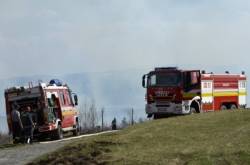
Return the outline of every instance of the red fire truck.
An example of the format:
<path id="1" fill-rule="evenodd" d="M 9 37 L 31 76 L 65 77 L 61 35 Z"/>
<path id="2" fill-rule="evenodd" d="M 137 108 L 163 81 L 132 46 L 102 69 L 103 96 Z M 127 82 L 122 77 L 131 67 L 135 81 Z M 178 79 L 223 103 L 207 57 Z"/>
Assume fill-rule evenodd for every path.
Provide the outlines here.
<path id="1" fill-rule="evenodd" d="M 78 112 L 76 106 L 78 103 L 77 95 L 73 93 L 67 85 L 64 85 L 58 80 L 53 79 L 48 84 L 44 83 L 40 83 L 36 86 L 33 86 L 31 82 L 28 87 L 12 87 L 5 90 L 5 94 L 6 110 L 9 132 L 12 133 L 12 126 L 11 115 L 13 104 L 18 105 L 21 116 L 21 118 L 27 106 L 30 106 L 32 110 L 32 116 L 34 121 L 36 125 L 34 132 L 34 137 L 42 137 L 46 136 L 55 139 L 59 139 L 63 138 L 63 132 L 72 131 L 75 136 L 79 134 Z"/>
<path id="2" fill-rule="evenodd" d="M 240 74 L 231 74 L 227 71 L 225 74 L 221 74 L 205 73 L 205 71 L 195 70 L 181 70 L 175 67 L 169 67 L 165 68 L 156 68 L 154 70 L 143 76 L 142 83 L 143 87 L 147 89 L 146 94 L 146 112 L 150 118 L 151 117 L 158 118 L 165 115 L 178 114 L 187 114 L 221 110 L 230 109 L 242 108 L 246 108 L 246 96 L 247 92 L 246 87 L 246 77 L 244 71 Z"/>

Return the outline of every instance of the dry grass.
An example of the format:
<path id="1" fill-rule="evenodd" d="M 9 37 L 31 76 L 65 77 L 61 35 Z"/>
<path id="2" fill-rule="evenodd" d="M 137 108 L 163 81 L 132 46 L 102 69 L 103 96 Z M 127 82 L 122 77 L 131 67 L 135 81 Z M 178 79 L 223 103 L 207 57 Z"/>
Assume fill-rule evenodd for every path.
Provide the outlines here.
<path id="1" fill-rule="evenodd" d="M 140 164 L 145 165 L 150 164 L 250 164 L 250 111 L 245 111 L 238 110 L 234 111 L 229 111 L 210 113 L 197 114 L 189 116 L 182 116 L 152 121 L 136 125 L 120 132 L 113 134 L 103 135 L 95 137 L 84 138 L 76 142 L 69 145 L 54 153 L 46 155 L 32 163 L 35 164 L 119 164 Z"/>

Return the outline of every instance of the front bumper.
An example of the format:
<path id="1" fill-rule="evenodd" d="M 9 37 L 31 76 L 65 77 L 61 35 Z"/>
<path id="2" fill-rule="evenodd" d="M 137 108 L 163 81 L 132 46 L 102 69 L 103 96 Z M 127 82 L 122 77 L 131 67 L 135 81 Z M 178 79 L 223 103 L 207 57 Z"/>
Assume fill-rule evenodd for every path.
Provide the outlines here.
<path id="1" fill-rule="evenodd" d="M 54 124 L 47 124 L 49 125 L 40 126 L 38 129 L 39 132 L 47 132 L 52 131 L 56 129 L 56 125 Z"/>
<path id="2" fill-rule="evenodd" d="M 167 102 L 162 104 L 161 102 L 160 104 L 158 103 L 146 104 L 146 113 L 150 115 L 155 114 L 189 114 L 190 112 L 190 106 L 189 101 L 182 101 L 182 103 L 177 103 Z"/>

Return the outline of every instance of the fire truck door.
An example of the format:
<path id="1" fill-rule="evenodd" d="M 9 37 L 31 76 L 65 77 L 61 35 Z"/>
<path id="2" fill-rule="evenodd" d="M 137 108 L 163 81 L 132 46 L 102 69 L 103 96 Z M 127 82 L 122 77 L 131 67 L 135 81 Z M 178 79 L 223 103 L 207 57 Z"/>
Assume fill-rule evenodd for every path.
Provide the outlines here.
<path id="1" fill-rule="evenodd" d="M 242 106 L 246 105 L 246 81 L 244 80 L 240 80 L 239 82 L 238 80 L 239 94 L 238 100 L 239 98 L 238 102 L 239 100 L 239 105 Z"/>

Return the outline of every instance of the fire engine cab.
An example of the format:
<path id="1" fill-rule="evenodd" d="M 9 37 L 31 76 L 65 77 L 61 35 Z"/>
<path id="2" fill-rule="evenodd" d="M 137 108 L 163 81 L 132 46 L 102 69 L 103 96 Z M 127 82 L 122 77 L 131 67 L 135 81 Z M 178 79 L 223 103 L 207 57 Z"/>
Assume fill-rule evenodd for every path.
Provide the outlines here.
<path id="1" fill-rule="evenodd" d="M 205 71 L 195 70 L 181 70 L 175 67 L 169 67 L 165 68 L 157 68 L 149 73 L 144 75 L 142 81 L 142 86 L 147 89 L 146 92 L 146 99 L 147 103 L 145 108 L 149 118 L 150 117 L 158 118 L 165 115 L 178 114 L 187 114 L 222 110 L 229 109 L 246 108 L 246 97 L 247 93 L 246 84 L 246 77 L 244 71 L 240 74 L 231 74 L 227 72 L 223 74 L 206 73 Z"/>
<path id="2" fill-rule="evenodd" d="M 78 104 L 78 99 L 76 94 L 74 94 L 66 84 L 64 85 L 58 79 L 52 79 L 48 84 L 44 83 L 40 83 L 36 86 L 33 86 L 30 82 L 28 87 L 12 87 L 5 90 L 5 94 L 6 110 L 9 132 L 12 133 L 12 122 L 11 115 L 13 104 L 18 105 L 20 113 L 21 118 L 27 106 L 31 107 L 33 120 L 36 124 L 34 132 L 34 136 L 41 137 L 48 136 L 53 139 L 59 139 L 63 138 L 63 132 L 72 131 L 74 135 L 79 135 L 79 125 L 78 112 L 76 108 Z"/>

